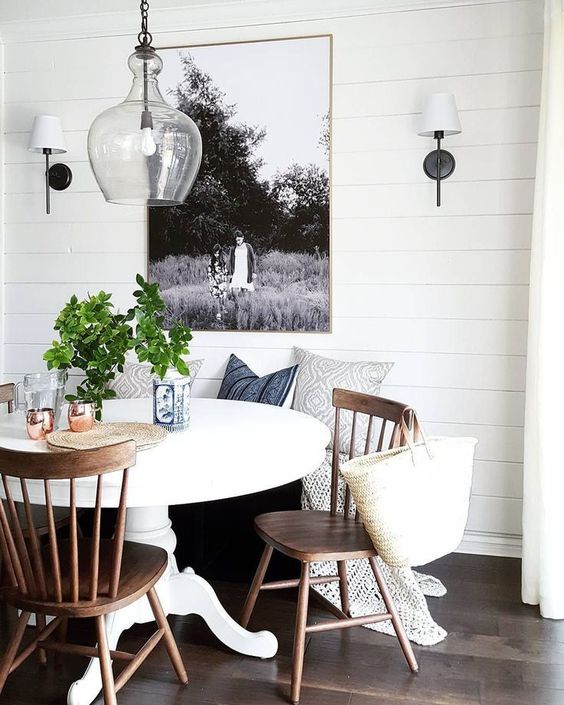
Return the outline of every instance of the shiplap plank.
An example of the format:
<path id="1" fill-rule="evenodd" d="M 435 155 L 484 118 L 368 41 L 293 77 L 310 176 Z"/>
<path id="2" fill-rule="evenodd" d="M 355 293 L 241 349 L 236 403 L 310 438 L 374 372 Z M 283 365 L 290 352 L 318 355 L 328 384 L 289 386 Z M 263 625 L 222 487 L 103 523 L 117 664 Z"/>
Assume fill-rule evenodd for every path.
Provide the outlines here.
<path id="1" fill-rule="evenodd" d="M 492 286 L 484 285 L 462 285 L 462 278 L 453 285 L 372 284 L 334 284 L 333 293 L 334 315 L 342 317 L 356 317 L 457 318 L 502 319 L 527 320 L 528 316 L 528 286 L 524 285 Z M 374 269 L 374 278 L 379 281 L 380 266 Z M 445 259 L 449 260 L 450 253 L 445 253 Z M 383 257 L 384 253 L 379 253 L 378 257 Z M 523 257 L 527 261 L 527 252 Z M 415 257 L 419 259 L 420 252 Z"/>
<path id="2" fill-rule="evenodd" d="M 420 114 L 365 117 L 335 119 L 333 123 L 333 145 L 334 153 L 357 151 L 363 152 L 394 148 L 398 150 L 417 149 L 428 146 L 429 150 L 434 149 L 432 138 L 425 138 L 418 135 Z M 484 110 L 460 111 L 462 133 L 444 138 L 443 147 L 448 150 L 461 146 L 508 144 L 536 141 L 538 125 L 538 106 Z M 452 91 L 456 91 L 456 84 L 453 83 Z"/>
<path id="3" fill-rule="evenodd" d="M 303 333 L 292 338 L 293 344 L 308 348 L 327 349 L 386 349 L 401 352 L 454 353 L 512 355 L 526 355 L 527 322 L 522 321 L 491 321 L 414 319 L 410 321 L 381 318 L 377 320 L 361 319 L 335 319 L 332 334 L 313 334 Z M 199 343 L 206 346 L 225 345 L 225 334 L 218 332 L 199 332 Z M 288 334 L 272 332 L 262 338 L 264 347 L 283 347 L 289 345 Z M 230 344 L 236 347 L 253 344 L 249 337 L 255 333 L 233 332 L 230 336 Z"/>
<path id="4" fill-rule="evenodd" d="M 5 104 L 4 109 L 4 119 L 3 128 L 6 133 L 22 133 L 29 134 L 34 116 L 38 114 L 49 114 L 56 113 L 60 119 L 65 133 L 74 131 L 87 129 L 97 115 L 124 98 L 118 95 L 105 98 L 86 98 L 82 100 L 57 100 L 49 101 L 29 100 Z"/>
<path id="5" fill-rule="evenodd" d="M 403 352 L 451 353 L 497 355 L 526 355 L 527 322 L 523 321 L 454 320 L 442 319 L 414 319 L 408 322 L 403 319 L 359 319 L 334 318 L 333 333 L 305 333 L 294 335 L 293 342 L 305 348 L 359 350 L 381 348 L 384 341 L 387 349 Z M 5 340 L 12 343 L 41 342 L 49 340 L 52 316 L 27 316 L 25 321 L 12 320 L 6 315 Z M 287 333 L 272 332 L 267 335 L 260 334 L 265 348 L 287 346 L 289 342 Z M 211 347 L 225 344 L 225 332 L 198 332 L 199 343 Z M 236 331 L 229 334 L 231 344 L 235 347 L 252 343 L 251 335 L 256 337 L 257 333 Z M 136 268 L 134 264 L 124 262 L 121 255 L 106 259 L 115 261 L 111 273 L 131 269 L 133 279 Z M 80 274 L 74 266 L 66 276 L 67 281 L 79 280 Z"/>
<path id="6" fill-rule="evenodd" d="M 10 165 L 10 178 L 5 181 L 5 193 L 14 194 L 44 193 L 45 186 L 43 170 L 35 163 L 21 163 Z M 99 190 L 89 163 L 85 161 L 70 164 L 73 176 L 71 185 L 66 193 L 89 192 L 95 193 Z M 52 158 L 51 163 L 65 162 L 65 155 L 58 155 Z"/>
<path id="7" fill-rule="evenodd" d="M 511 392 L 484 390 L 468 390 L 416 387 L 396 387 L 385 380 L 382 386 L 382 395 L 388 398 L 398 398 L 398 393 L 404 401 L 414 407 L 423 419 L 429 419 L 434 422 L 443 423 L 475 424 L 482 423 L 499 426 L 522 426 L 524 418 L 524 392 Z"/>
<path id="8" fill-rule="evenodd" d="M 485 532 L 500 534 L 520 535 L 522 528 L 522 499 L 478 496 L 471 496 L 469 516 L 466 529 L 470 531 Z"/>
<path id="9" fill-rule="evenodd" d="M 333 188 L 333 218 L 358 218 L 406 216 L 406 203 L 409 203 L 409 212 L 414 216 L 436 216 L 436 183 L 428 179 L 428 183 L 366 186 L 359 185 L 337 186 Z M 466 182 L 444 182 L 442 189 L 441 215 L 531 214 L 533 205 L 534 180 Z"/>
<path id="10" fill-rule="evenodd" d="M 31 120 L 25 125 L 29 125 L 28 131 L 6 133 L 4 137 L 4 160 L 6 164 L 35 164 L 41 174 L 45 163 L 43 155 L 28 151 L 29 133 L 31 129 Z M 65 129 L 65 139 L 68 151 L 64 154 L 54 156 L 53 162 L 59 161 L 71 164 L 75 162 L 88 162 L 87 145 L 87 125 L 81 131 L 72 131 Z M 68 194 L 68 190 L 63 193 Z"/>
<path id="11" fill-rule="evenodd" d="M 121 282 L 125 281 L 134 282 L 136 274 L 146 272 L 146 257 L 140 253 L 112 254 L 39 254 L 35 255 L 23 254 L 11 254 L 5 256 L 5 279 L 7 283 L 14 282 L 47 283 L 54 280 L 70 282 L 97 281 L 103 283 Z"/>
<path id="12" fill-rule="evenodd" d="M 335 54 L 334 79 L 336 84 L 353 82 L 360 83 L 380 80 L 385 81 L 397 79 L 417 79 L 421 77 L 454 76 L 540 69 L 542 65 L 543 35 L 540 33 L 535 35 L 502 37 L 414 44 L 406 51 L 404 45 L 382 47 L 376 46 L 368 47 L 350 48 L 341 55 Z"/>
<path id="13" fill-rule="evenodd" d="M 443 423 L 434 423 L 422 418 L 427 435 L 448 436 L 468 436 L 477 438 L 479 442 L 476 447 L 475 454 L 476 459 L 487 461 L 493 461 L 517 464 L 523 464 L 523 429 L 519 427 L 507 427 L 497 426 Z"/>
<path id="14" fill-rule="evenodd" d="M 525 358 L 519 357 L 469 355 L 441 355 L 425 353 L 403 353 L 386 350 L 333 350 L 311 348 L 313 352 L 345 361 L 392 361 L 395 365 L 386 377 L 386 384 L 398 387 L 404 386 L 443 387 L 492 390 L 524 391 Z M 224 347 L 205 347 L 199 344 L 200 334 L 195 334 L 192 357 L 205 360 L 200 374 L 204 377 L 222 379 L 230 353 L 236 354 L 258 374 L 264 375 L 294 363 L 293 348 L 263 348 L 258 345 L 238 348 Z"/>
<path id="15" fill-rule="evenodd" d="M 407 221 L 405 217 L 343 218 L 334 218 L 332 224 L 333 254 L 337 255 L 341 251 L 374 251 L 447 250 L 526 249 L 530 247 L 532 220 L 531 214 L 517 214 L 452 217 L 437 214 L 427 217 L 411 217 Z"/>
<path id="16" fill-rule="evenodd" d="M 380 81 L 344 84 L 339 84 L 334 87 L 333 98 L 333 118 L 394 115 L 420 112 L 427 94 L 438 92 L 450 92 L 455 84 L 457 106 L 460 111 L 495 109 L 538 105 L 540 101 L 540 69 L 527 71 L 512 71 L 503 73 L 450 77 L 427 77 L 417 80 L 398 80 L 388 79 Z"/>
<path id="17" fill-rule="evenodd" d="M 355 184 L 362 185 L 406 183 L 411 184 L 429 182 L 422 169 L 423 161 L 430 148 L 404 152 L 403 159 L 398 159 L 398 153 L 394 150 L 382 150 L 375 152 L 348 152 L 335 154 L 333 161 L 333 182 L 335 186 Z M 533 142 L 528 144 L 459 147 L 455 148 L 456 169 L 447 183 L 469 181 L 490 181 L 512 179 L 532 179 L 535 175 L 537 144 Z"/>
<path id="18" fill-rule="evenodd" d="M 360 254 L 353 252 L 342 252 L 333 264 L 334 281 L 338 283 L 357 284 L 439 284 L 462 285 L 475 284 L 498 285 L 516 284 L 527 285 L 529 277 L 529 253 L 525 251 L 476 251 L 406 252 L 367 252 Z"/>
<path id="19" fill-rule="evenodd" d="M 96 222 L 100 223 L 115 222 L 144 222 L 146 217 L 146 209 L 142 207 L 119 205 L 106 202 L 101 192 L 83 193 L 75 193 L 70 190 L 60 192 L 52 191 L 52 210 L 49 218 L 51 222 L 68 223 Z M 46 218 L 44 201 L 40 198 L 31 198 L 26 194 L 10 194 L 5 197 L 5 222 L 8 226 L 13 223 L 44 223 Z"/>
<path id="20" fill-rule="evenodd" d="M 464 285 L 509 285 L 514 284 L 527 285 L 529 273 L 529 253 L 525 251 L 475 251 L 407 252 L 374 252 L 368 253 L 342 252 L 333 266 L 335 283 L 358 284 L 395 284 Z"/>
<path id="21" fill-rule="evenodd" d="M 146 229 L 144 223 L 107 223 L 101 224 L 96 222 L 72 223 L 60 223 L 42 222 L 44 223 L 12 224 L 5 229 L 5 252 L 10 254 L 35 253 L 68 253 L 77 252 L 100 253 L 126 252 L 146 254 L 147 244 Z"/>
<path id="22" fill-rule="evenodd" d="M 475 460 L 472 488 L 473 495 L 512 498 L 521 499 L 523 494 L 523 464 L 515 463 L 494 462 Z"/>
<path id="23" fill-rule="evenodd" d="M 41 289 L 41 298 L 37 298 L 37 286 L 33 283 L 7 283 L 4 288 L 5 294 L 6 309 L 9 315 L 32 314 L 48 314 L 54 317 L 74 293 L 80 298 L 96 293 L 102 289 L 109 289 L 112 294 L 112 301 L 117 308 L 124 310 L 131 306 L 133 302 L 132 292 L 134 287 L 132 281 L 112 282 L 109 288 L 106 282 L 93 281 L 65 282 L 60 281 L 56 282 L 42 282 Z"/>

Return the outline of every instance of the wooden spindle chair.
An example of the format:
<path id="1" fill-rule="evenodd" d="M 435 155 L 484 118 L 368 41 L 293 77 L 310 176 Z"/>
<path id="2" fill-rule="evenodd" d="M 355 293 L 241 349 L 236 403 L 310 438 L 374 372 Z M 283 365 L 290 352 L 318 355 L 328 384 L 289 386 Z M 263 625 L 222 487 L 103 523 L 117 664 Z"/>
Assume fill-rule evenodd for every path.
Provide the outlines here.
<path id="1" fill-rule="evenodd" d="M 343 510 L 339 511 L 339 483 L 340 443 L 343 412 L 352 412 L 351 435 L 348 444 L 348 458 L 402 445 L 406 442 L 401 420 L 410 430 L 414 417 L 413 410 L 401 403 L 383 398 L 336 388 L 333 392 L 333 405 L 335 409 L 335 426 L 332 465 L 330 511 L 287 511 L 264 514 L 255 518 L 255 530 L 266 544 L 246 600 L 240 622 L 244 628 L 248 625 L 260 591 L 295 587 L 299 589 L 292 664 L 291 689 L 291 702 L 299 703 L 306 640 L 307 634 L 391 620 L 404 655 L 412 672 L 418 672 L 418 664 L 376 559 L 377 553 L 363 526 L 352 510 L 351 496 L 347 486 Z M 349 611 L 346 560 L 368 559 L 386 608 L 385 613 L 352 618 Z M 339 583 L 341 599 L 341 610 L 315 592 L 315 596 L 338 620 L 307 625 L 308 604 L 310 587 L 331 582 Z M 301 577 L 297 579 L 264 583 L 265 577 L 274 549 L 301 562 Z M 310 577 L 310 562 L 337 561 L 338 575 Z M 360 414 L 368 417 L 364 443 L 357 441 Z M 375 448 L 373 441 L 378 420 L 380 427 Z M 355 453 L 360 446 L 363 453 Z"/>
<path id="2" fill-rule="evenodd" d="M 72 653 L 100 659 L 104 705 L 115 705 L 117 693 L 162 639 L 179 680 L 185 685 L 188 679 L 180 653 L 154 587 L 167 567 L 168 557 L 165 550 L 159 547 L 124 541 L 129 470 L 135 463 L 135 442 L 130 441 L 93 450 L 51 452 L 23 452 L 0 448 L 0 547 L 10 585 L 0 590 L 0 599 L 22 611 L 0 664 L 0 693 L 9 674 L 17 668 L 36 650 Z M 124 607 L 146 595 L 159 628 L 136 654 L 109 650 L 104 616 Z M 101 539 L 101 516 L 105 474 L 122 470 L 121 489 L 113 539 Z M 52 636 L 68 617 L 75 618 L 95 618 L 97 647 L 71 644 Z M 79 536 L 77 518 L 77 481 L 89 482 L 85 478 L 97 478 L 88 484 L 95 495 L 93 537 L 85 540 Z M 30 483 L 41 486 L 48 520 L 48 545 L 41 549 L 38 535 L 31 520 Z M 62 483 L 68 483 L 69 539 L 61 539 L 56 530 L 52 494 L 54 486 L 59 497 Z M 42 626 L 29 644 L 18 653 L 28 620 L 33 612 L 43 617 Z M 111 660 L 123 660 L 127 664 L 114 681 Z M 25 539 L 21 516 L 16 505 L 22 502 L 30 539 Z M 44 621 L 47 615 L 55 617 L 47 626 Z"/>
<path id="3" fill-rule="evenodd" d="M 44 507 L 37 505 L 33 505 L 32 511 L 33 521 L 37 535 L 40 537 L 47 535 L 48 531 L 47 519 Z M 12 382 L 0 385 L 0 404 L 6 404 L 7 412 L 12 413 L 15 409 L 15 386 Z M 57 529 L 63 528 L 69 524 L 69 513 L 66 508 L 56 507 L 54 511 L 55 524 Z M 24 536 L 28 537 L 27 526 L 24 530 Z M 83 512 L 79 512 L 80 517 Z"/>

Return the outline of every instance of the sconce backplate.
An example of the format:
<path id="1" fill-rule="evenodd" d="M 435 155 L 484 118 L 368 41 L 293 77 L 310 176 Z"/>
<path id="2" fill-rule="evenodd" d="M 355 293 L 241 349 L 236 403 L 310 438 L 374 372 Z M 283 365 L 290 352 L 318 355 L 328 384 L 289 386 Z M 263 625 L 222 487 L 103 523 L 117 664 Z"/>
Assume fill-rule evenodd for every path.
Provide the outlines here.
<path id="1" fill-rule="evenodd" d="M 69 187 L 72 181 L 72 171 L 66 164 L 58 163 L 51 166 L 48 173 L 49 186 L 54 190 L 61 191 Z"/>
<path id="2" fill-rule="evenodd" d="M 456 163 L 452 154 L 441 148 L 440 175 L 441 180 L 448 178 L 454 171 Z M 423 168 L 426 175 L 433 180 L 437 180 L 437 162 L 438 150 L 432 150 L 425 158 L 423 164 Z"/>

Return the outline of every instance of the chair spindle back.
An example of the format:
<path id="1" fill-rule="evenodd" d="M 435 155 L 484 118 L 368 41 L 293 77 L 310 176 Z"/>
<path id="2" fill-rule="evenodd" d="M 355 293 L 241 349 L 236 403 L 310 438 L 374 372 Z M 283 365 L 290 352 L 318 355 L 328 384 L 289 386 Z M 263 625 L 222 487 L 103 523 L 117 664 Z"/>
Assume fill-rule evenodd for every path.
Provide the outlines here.
<path id="1" fill-rule="evenodd" d="M 5 403 L 7 404 L 7 409 L 8 413 L 12 413 L 14 411 L 15 385 L 12 383 L 8 383 L 0 385 L 0 404 Z"/>
<path id="2" fill-rule="evenodd" d="M 402 427 L 402 419 L 410 432 L 413 427 L 414 412 L 409 406 L 399 402 L 367 394 L 336 388 L 333 392 L 333 404 L 335 411 L 334 441 L 332 459 L 331 494 L 330 512 L 335 517 L 339 512 L 339 476 L 341 448 L 348 448 L 348 458 L 398 447 L 406 443 L 405 432 Z M 343 439 L 343 412 L 351 412 L 350 439 Z M 347 485 L 345 494 L 343 517 L 349 520 L 351 513 L 352 499 Z M 377 442 L 374 447 L 375 427 L 380 423 Z M 361 432 L 363 438 L 357 438 Z"/>
<path id="3" fill-rule="evenodd" d="M 119 587 L 125 531 L 126 506 L 129 469 L 135 464 L 136 449 L 134 440 L 92 450 L 49 452 L 25 452 L 0 448 L 0 550 L 10 584 L 28 599 L 49 602 L 74 604 L 84 601 L 93 601 L 102 596 L 116 597 Z M 114 536 L 112 540 L 112 550 L 110 580 L 107 586 L 99 584 L 101 537 L 101 517 L 104 475 L 117 470 L 122 470 L 121 489 Z M 92 539 L 88 543 L 90 552 L 88 574 L 81 577 L 79 570 L 79 531 L 77 517 L 77 479 L 96 477 L 93 531 Z M 48 529 L 48 547 L 42 550 L 38 534 L 34 524 L 28 481 L 42 482 Z M 60 498 L 61 484 L 67 482 L 69 487 L 68 504 L 70 508 L 69 537 L 65 543 L 65 551 L 57 532 L 53 506 L 52 492 L 55 485 Z M 23 503 L 23 511 L 18 511 L 18 503 Z"/>

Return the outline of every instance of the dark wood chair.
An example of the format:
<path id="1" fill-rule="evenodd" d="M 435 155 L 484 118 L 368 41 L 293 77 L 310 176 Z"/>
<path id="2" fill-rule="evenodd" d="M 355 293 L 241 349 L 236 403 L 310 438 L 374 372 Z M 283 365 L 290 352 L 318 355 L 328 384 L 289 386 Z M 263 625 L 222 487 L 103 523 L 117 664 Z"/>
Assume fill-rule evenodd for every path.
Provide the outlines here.
<path id="1" fill-rule="evenodd" d="M 32 515 L 34 526 L 39 537 L 47 536 L 48 530 L 46 513 L 44 507 L 39 505 L 32 505 Z M 14 411 L 15 397 L 15 385 L 12 383 L 0 384 L 0 405 L 5 404 L 9 414 Z M 69 525 L 69 511 L 65 508 L 55 506 L 54 511 L 55 524 L 57 529 L 62 528 Z M 24 535 L 28 538 L 27 526 L 24 527 Z M 22 511 L 22 519 L 25 525 L 26 519 L 25 514 Z M 79 518 L 83 513 L 83 511 L 79 511 Z M 21 512 L 22 508 L 18 504 L 18 508 Z"/>
<path id="2" fill-rule="evenodd" d="M 343 510 L 338 512 L 339 480 L 339 444 L 343 411 L 352 412 L 351 435 L 348 445 L 350 459 L 358 448 L 357 433 L 359 415 L 367 415 L 366 437 L 361 444 L 364 456 L 372 452 L 375 419 L 381 422 L 375 451 L 400 446 L 405 442 L 402 421 L 411 429 L 414 416 L 412 409 L 401 403 L 370 395 L 335 388 L 333 392 L 333 405 L 335 409 L 335 427 L 332 466 L 330 511 L 292 511 L 263 514 L 255 518 L 255 530 L 266 544 L 243 609 L 241 625 L 247 627 L 260 591 L 295 587 L 299 588 L 293 652 L 291 684 L 291 703 L 299 703 L 306 638 L 307 634 L 391 620 L 411 672 L 417 672 L 418 664 L 376 559 L 377 553 L 362 524 L 355 520 L 350 493 L 347 487 Z M 346 560 L 368 559 L 387 610 L 385 613 L 352 618 L 349 611 Z M 309 590 L 311 586 L 331 582 L 339 582 L 342 610 L 317 594 L 313 593 L 339 620 L 307 626 Z M 301 578 L 264 583 L 265 576 L 274 549 L 301 562 Z M 310 577 L 309 563 L 320 561 L 337 561 L 338 575 Z"/>
<path id="3" fill-rule="evenodd" d="M 0 449 L 0 474 L 4 499 L 0 499 L 0 547 L 10 585 L 0 590 L 0 599 L 22 611 L 15 630 L 0 661 L 0 693 L 9 674 L 17 668 L 36 650 L 42 655 L 48 650 L 98 657 L 100 661 L 105 705 L 116 705 L 116 692 L 124 685 L 159 642 L 163 639 L 172 664 L 181 683 L 187 683 L 187 674 L 178 648 L 154 587 L 167 567 L 168 557 L 166 551 L 158 547 L 124 541 L 129 468 L 135 464 L 135 442 L 127 442 L 93 450 L 52 452 L 25 452 Z M 106 615 L 126 606 L 146 595 L 159 628 L 136 654 L 109 650 L 105 624 Z M 119 504 L 113 539 L 101 539 L 101 517 L 104 475 L 117 470 L 123 471 Z M 79 538 L 76 499 L 76 479 L 96 477 L 93 535 L 91 539 Z M 95 618 L 97 647 L 70 644 L 53 634 L 70 618 Z M 69 539 L 61 540 L 56 530 L 51 495 L 51 481 L 69 481 Z M 48 545 L 42 549 L 37 532 L 32 522 L 28 480 L 42 481 L 48 522 Z M 18 653 L 28 620 L 33 612 L 42 616 L 35 638 Z M 29 539 L 25 540 L 20 513 L 15 505 L 22 501 L 29 528 Z M 111 660 L 121 660 L 127 663 L 114 681 Z M 45 625 L 46 614 L 55 618 Z"/>

